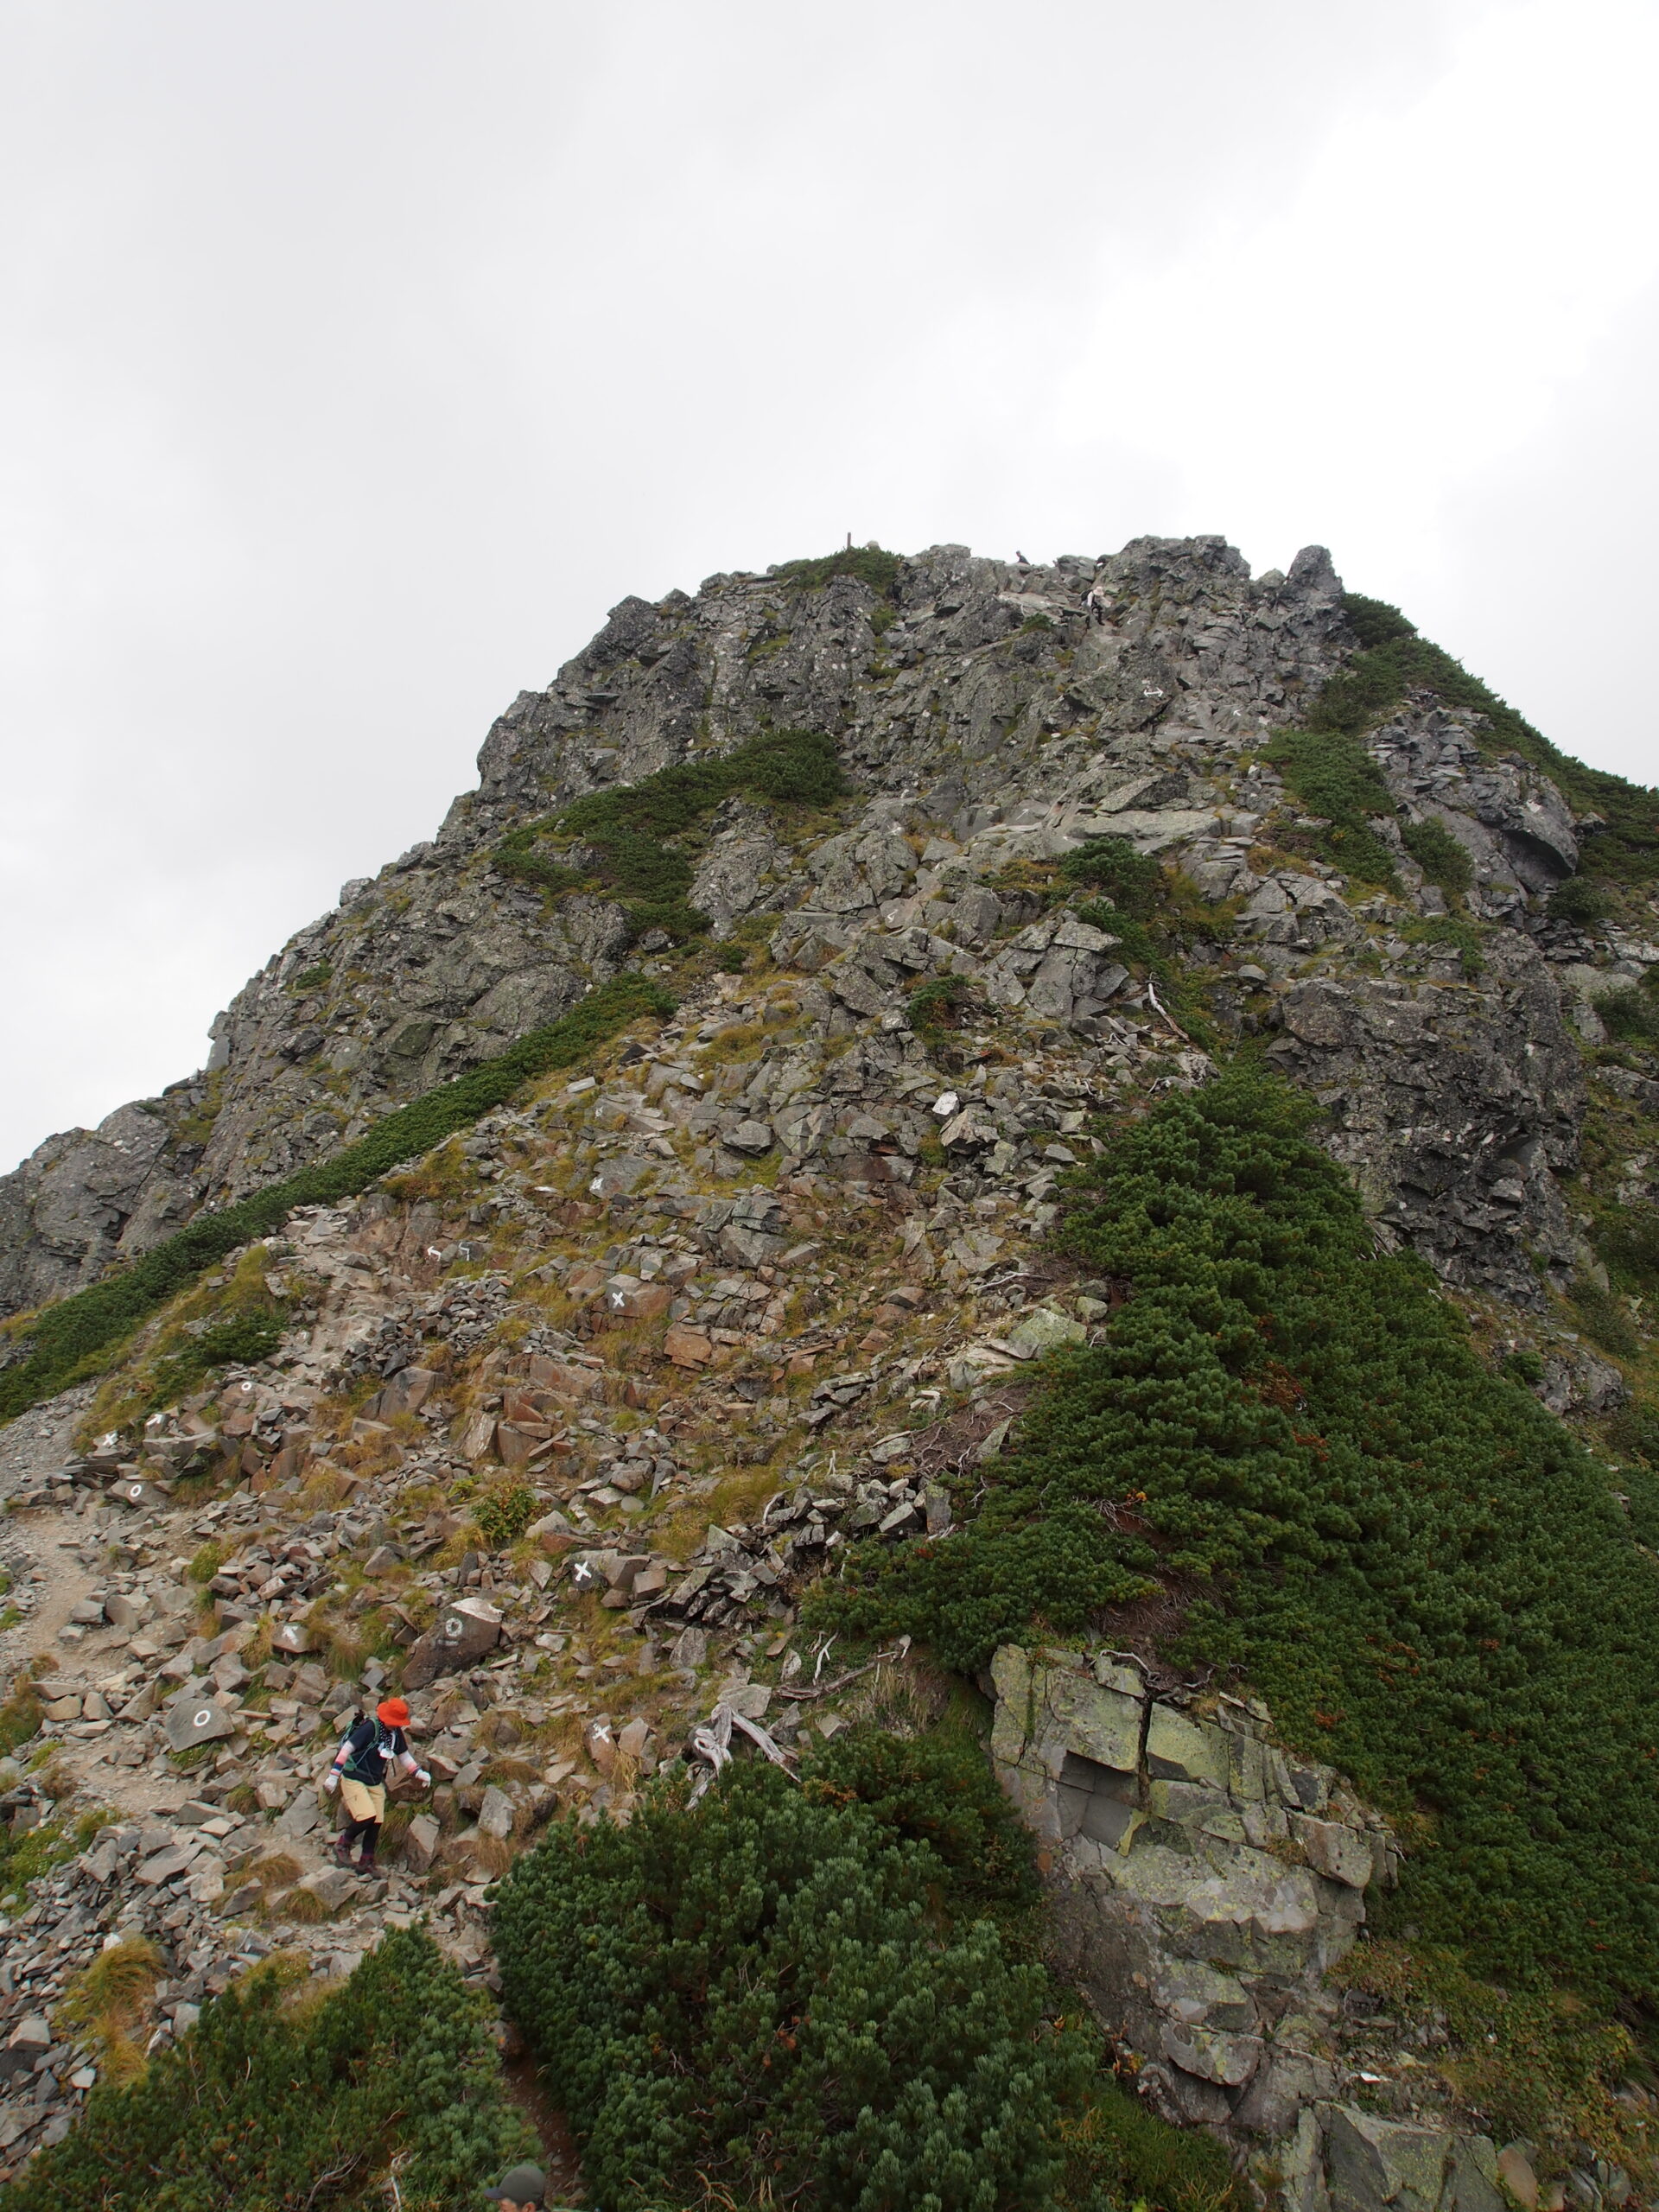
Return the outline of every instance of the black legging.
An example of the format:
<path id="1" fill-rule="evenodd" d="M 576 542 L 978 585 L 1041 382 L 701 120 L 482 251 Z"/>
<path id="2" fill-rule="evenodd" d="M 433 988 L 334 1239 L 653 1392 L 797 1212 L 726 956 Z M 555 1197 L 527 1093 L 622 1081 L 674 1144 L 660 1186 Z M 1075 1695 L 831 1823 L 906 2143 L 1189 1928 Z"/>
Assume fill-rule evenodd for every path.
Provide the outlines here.
<path id="1" fill-rule="evenodd" d="M 360 1843 L 362 1858 L 370 1863 L 375 1859 L 381 1823 L 372 1816 L 362 1820 L 349 1821 L 342 1832 L 341 1841 L 344 1850 L 349 1853 Z"/>

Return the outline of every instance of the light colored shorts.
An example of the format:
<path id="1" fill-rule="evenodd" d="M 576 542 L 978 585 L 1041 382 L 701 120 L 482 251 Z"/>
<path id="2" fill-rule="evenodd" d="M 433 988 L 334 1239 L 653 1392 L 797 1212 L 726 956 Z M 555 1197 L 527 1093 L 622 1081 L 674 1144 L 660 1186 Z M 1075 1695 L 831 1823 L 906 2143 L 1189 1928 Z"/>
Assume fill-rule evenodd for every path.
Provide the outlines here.
<path id="1" fill-rule="evenodd" d="M 387 1793 L 384 1785 L 370 1787 L 346 1777 L 342 1777 L 340 1785 L 341 1800 L 352 1821 L 372 1821 L 378 1823 L 385 1821 Z"/>

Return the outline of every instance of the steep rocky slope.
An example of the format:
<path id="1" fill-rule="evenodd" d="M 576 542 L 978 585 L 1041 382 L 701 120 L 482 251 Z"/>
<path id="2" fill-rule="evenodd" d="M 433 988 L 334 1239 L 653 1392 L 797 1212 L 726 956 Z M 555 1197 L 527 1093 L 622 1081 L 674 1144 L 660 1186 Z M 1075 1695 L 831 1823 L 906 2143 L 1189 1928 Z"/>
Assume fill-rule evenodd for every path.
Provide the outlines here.
<path id="1" fill-rule="evenodd" d="M 589 649 L 500 719 L 442 830 L 296 938 L 219 1020 L 208 1071 L 41 1150 L 0 1187 L 0 1273 L 16 1373 L 38 1306 L 358 1137 L 383 1113 L 565 1015 L 594 984 L 638 968 L 676 1000 L 396 1173 L 238 1249 L 0 1438 L 10 1495 L 16 1756 L 1 1772 L 22 1891 L 1 1995 L 12 2092 L 0 2106 L 0 2161 L 62 2138 L 92 2073 L 53 2025 L 52 2002 L 111 1929 L 163 1946 L 154 2032 L 181 2033 L 207 1993 L 279 1940 L 338 1971 L 393 1919 L 427 1911 L 468 1975 L 490 1978 L 485 1886 L 556 1808 L 618 1809 L 669 1756 L 715 1768 L 732 1744 L 788 1762 L 861 1715 L 913 1730 L 938 1711 L 943 1678 L 899 1645 L 851 1651 L 812 1623 L 813 1592 L 856 1548 L 950 1541 L 1039 1394 L 1056 1349 L 1101 1342 L 1134 1283 L 1092 1276 L 1052 1243 L 1072 1171 L 1110 1154 L 1113 1130 L 1242 1056 L 1312 1093 L 1319 1143 L 1357 1179 L 1378 1252 L 1418 1252 L 1469 1318 L 1478 1350 L 1628 1465 L 1606 1485 L 1650 1542 L 1642 1468 L 1655 1454 L 1645 1295 L 1659 1103 L 1645 977 L 1659 963 L 1648 851 L 1628 822 L 1570 802 L 1550 759 L 1451 692 L 1417 683 L 1310 755 L 1333 685 L 1364 677 L 1376 611 L 1347 598 L 1321 550 L 1258 580 L 1222 541 L 1199 538 L 1034 569 L 938 548 L 907 562 L 869 552 L 618 607 Z M 1497 2205 L 1490 2129 L 1587 2203 L 1625 2201 L 1649 2108 L 1638 2054 L 1619 2045 L 1597 2095 L 1523 2128 L 1512 2088 L 1478 2089 L 1447 2034 L 1329 1979 L 1413 1841 L 1205 1670 L 1169 1657 L 1185 1599 L 1175 1581 L 1044 1663 L 1053 1685 L 1084 1669 L 1099 1694 L 1040 1730 L 1006 1709 L 1018 1655 L 998 1657 L 997 1758 L 1052 1852 L 1074 1973 L 1159 2108 L 1245 2143 L 1266 2134 L 1298 2202 L 1379 2201 L 1404 2159 L 1426 2200 Z M 386 1680 L 408 1688 L 439 1789 L 404 1820 L 389 1897 L 331 1866 L 312 1780 L 329 1725 Z M 782 772 L 674 782 L 785 732 Z M 53 1872 L 92 1809 L 116 1818 Z M 814 783 L 830 738 L 847 785 Z"/>

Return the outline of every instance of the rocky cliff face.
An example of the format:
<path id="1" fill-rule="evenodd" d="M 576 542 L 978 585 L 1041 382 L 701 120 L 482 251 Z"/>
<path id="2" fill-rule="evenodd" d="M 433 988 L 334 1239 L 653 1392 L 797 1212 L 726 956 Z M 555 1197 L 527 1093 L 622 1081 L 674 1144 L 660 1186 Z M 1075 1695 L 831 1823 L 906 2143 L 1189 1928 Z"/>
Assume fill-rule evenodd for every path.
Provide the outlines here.
<path id="1" fill-rule="evenodd" d="M 1085 1280 L 1044 1245 L 1062 1172 L 1103 1147 L 1090 1123 L 1205 1080 L 1213 1064 L 1129 945 L 1055 884 L 1053 864 L 1091 839 L 1120 837 L 1168 869 L 1185 915 L 1181 1007 L 1313 1093 L 1322 1140 L 1359 1179 L 1381 1249 L 1413 1246 L 1503 1341 L 1535 1347 L 1539 1394 L 1560 1414 L 1606 1411 L 1626 1382 L 1562 1322 L 1551 1290 L 1595 1274 L 1573 1181 L 1586 1162 L 1621 1204 L 1646 1205 L 1659 1083 L 1606 1057 L 1602 996 L 1659 962 L 1647 927 L 1577 925 L 1549 905 L 1598 829 L 1473 715 L 1413 696 L 1364 740 L 1395 810 L 1371 817 L 1399 888 L 1370 891 L 1333 866 L 1268 745 L 1360 648 L 1325 554 L 1257 580 L 1218 538 L 1020 569 L 938 547 L 879 578 L 724 575 L 655 605 L 628 600 L 548 690 L 514 702 L 440 831 L 293 939 L 215 1023 L 212 1065 L 166 1094 L 47 1144 L 0 1186 L 0 1306 L 13 1312 L 87 1281 L 213 1205 L 333 1150 L 384 1112 L 561 1014 L 625 964 L 662 972 L 679 1009 L 480 1119 L 467 1135 L 340 1207 L 304 1207 L 138 1333 L 99 1397 L 74 1389 L 4 1432 L 0 1488 L 16 1514 L 0 1663 L 34 1666 L 54 1760 L 0 1760 L 0 1807 L 16 1839 L 96 1805 L 116 1824 L 11 1906 L 17 1963 L 0 1996 L 0 2172 L 66 2133 L 96 2068 L 56 2039 L 52 2006 L 107 1933 L 145 1936 L 166 1960 L 154 2035 L 185 2034 L 198 2005 L 278 1939 L 340 1972 L 376 1938 L 385 1908 L 330 1859 L 314 1772 L 360 1682 L 404 1688 L 437 1790 L 388 1846 L 394 1910 L 427 1914 L 471 1980 L 489 1982 L 486 1883 L 554 1811 L 625 1809 L 660 1758 L 717 1766 L 735 1745 L 788 1762 L 853 1719 L 925 1726 L 938 1685 L 898 1649 L 843 1674 L 797 1608 L 851 1541 L 943 1538 L 1030 1397 L 1033 1361 L 1100 1331 L 1123 1286 Z M 1295 2212 L 1396 2202 L 1497 2210 L 1492 2146 L 1393 2018 L 1353 2011 L 1325 1983 L 1395 1861 L 1394 1836 L 1330 1770 L 1285 1753 L 1263 1709 L 1166 1669 L 1152 1616 L 1122 1624 L 1130 1651 L 1000 1653 L 993 1758 L 1043 1843 L 1071 1969 L 1161 2108 L 1259 2145 Z M 832 734 L 855 790 L 818 811 L 728 797 L 680 841 L 728 968 L 637 925 L 604 888 L 547 893 L 511 867 L 512 833 L 569 804 L 789 728 Z M 176 1375 L 207 1315 L 251 1300 L 282 1324 L 270 1358 Z M 1459 924 L 1408 849 L 1433 823 L 1468 856 Z M 1629 2175 L 1579 2144 L 1575 2202 L 1624 2202 Z M 915 994 L 968 994 L 960 1028 L 930 1025 Z"/>
<path id="2" fill-rule="evenodd" d="M 993 996 L 1081 1033 L 1145 1008 L 1085 946 L 1006 945 L 1017 905 L 993 887 L 1012 863 L 1111 833 L 1185 868 L 1206 899 L 1240 902 L 1247 957 L 1217 962 L 1217 1012 L 1231 1029 L 1274 1028 L 1274 1057 L 1332 1108 L 1332 1147 L 1362 1174 L 1384 1236 L 1415 1243 L 1449 1281 L 1535 1300 L 1530 1250 L 1564 1279 L 1574 1251 L 1558 1178 L 1573 1166 L 1584 1103 L 1571 1027 L 1586 976 L 1608 982 L 1608 947 L 1548 944 L 1541 896 L 1574 868 L 1578 838 L 1561 794 L 1525 763 L 1483 758 L 1477 731 L 1433 705 L 1405 712 L 1370 740 L 1402 822 L 1441 822 L 1474 862 L 1473 914 L 1501 924 L 1480 977 L 1465 980 L 1456 950 L 1412 946 L 1399 930 L 1445 902 L 1402 853 L 1408 896 L 1357 909 L 1332 868 L 1274 852 L 1274 826 L 1295 817 L 1277 774 L 1246 756 L 1353 652 L 1338 580 L 1320 548 L 1258 580 L 1222 540 L 1137 541 L 1111 559 L 1017 569 L 944 546 L 899 564 L 889 594 L 842 574 L 814 588 L 775 575 L 712 576 L 696 596 L 626 601 L 544 693 L 521 695 L 485 740 L 477 791 L 457 800 L 435 840 L 345 890 L 336 911 L 297 934 L 215 1021 L 208 1068 L 89 1131 L 52 1138 L 0 1185 L 0 1311 L 16 1311 L 98 1276 L 114 1257 L 145 1249 L 192 1214 L 334 1149 L 383 1111 L 555 1017 L 630 957 L 623 912 L 602 896 L 550 902 L 493 864 L 502 834 L 565 803 L 776 727 L 831 733 L 864 798 L 847 828 L 809 850 L 783 841 L 766 809 L 730 799 L 699 854 L 692 896 L 721 933 L 755 913 L 785 915 L 830 958 L 872 931 L 926 930 L 988 965 Z"/>

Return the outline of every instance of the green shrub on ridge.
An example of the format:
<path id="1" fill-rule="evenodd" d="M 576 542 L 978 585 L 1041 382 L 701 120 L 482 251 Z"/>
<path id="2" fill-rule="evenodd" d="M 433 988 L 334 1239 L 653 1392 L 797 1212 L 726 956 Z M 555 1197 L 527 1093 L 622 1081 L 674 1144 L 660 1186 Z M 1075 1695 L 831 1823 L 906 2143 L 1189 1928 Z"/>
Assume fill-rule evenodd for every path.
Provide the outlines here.
<path id="1" fill-rule="evenodd" d="M 664 1017 L 674 1009 L 672 997 L 650 980 L 629 972 L 594 988 L 569 1014 L 519 1039 L 508 1050 L 378 1120 L 361 1139 L 340 1152 L 225 1208 L 200 1212 L 181 1230 L 114 1274 L 25 1319 L 19 1332 L 29 1344 L 28 1356 L 0 1372 L 0 1421 L 8 1421 L 75 1380 L 141 1322 L 230 1251 L 277 1228 L 294 1206 L 332 1203 L 360 1192 L 389 1170 L 479 1120 L 536 1077 L 574 1065 L 636 1019 L 649 1014 Z"/>
<path id="2" fill-rule="evenodd" d="M 1277 1082 L 1241 1066 L 1120 1131 L 1104 1157 L 1076 1174 L 1062 1243 L 1095 1274 L 1127 1278 L 1133 1289 L 1096 1346 L 1058 1355 L 1012 1447 L 982 1471 L 983 1502 L 959 1534 L 856 1560 L 818 1605 L 855 1630 L 918 1634 L 952 1668 L 975 1672 L 1000 1641 L 1109 1630 L 1109 1609 L 1165 1581 L 1187 1605 L 1179 1656 L 1236 1671 L 1262 1692 L 1290 1740 L 1341 1768 L 1402 1822 L 1409 1847 L 1403 1884 L 1383 1916 L 1466 1948 L 1481 1970 L 1652 2004 L 1659 1995 L 1659 1570 L 1635 1543 L 1602 1467 L 1519 1383 L 1488 1368 L 1421 1262 L 1379 1255 L 1349 1179 L 1305 1134 L 1318 1109 Z"/>
<path id="3" fill-rule="evenodd" d="M 1061 2177 L 1058 2107 L 1078 2090 L 1088 2046 L 1043 2027 L 1043 1970 L 1009 1964 L 989 1923 L 940 1926 L 931 1902 L 940 1864 L 923 1844 L 892 1840 L 864 1807 L 813 1802 L 777 1770 L 757 1764 L 733 1767 L 696 1808 L 660 1789 L 625 1827 L 561 1820 L 501 1884 L 493 1929 L 505 1999 L 570 2118 L 596 2200 L 621 2212 L 695 2202 L 810 2203 L 846 2212 L 1046 2212 Z"/>
<path id="4" fill-rule="evenodd" d="M 95 2088 L 81 2119 L 63 2142 L 40 2153 L 0 2197 L 6 2212 L 299 2212 L 308 2206 L 384 2207 L 388 2165 L 398 2156 L 398 2196 L 405 2212 L 442 2212 L 477 2203 L 502 2166 L 534 2151 L 528 2127 L 504 2095 L 487 1999 L 468 1990 L 423 1930 L 390 1931 L 343 1986 L 321 1997 L 286 1997 L 281 1975 L 267 1967 L 207 2004 L 194 2032 L 157 2056 L 132 2087 Z"/>
<path id="5" fill-rule="evenodd" d="M 1459 896 L 1471 889 L 1474 880 L 1473 863 L 1466 849 L 1438 818 L 1431 817 L 1403 827 L 1402 836 L 1406 850 L 1422 869 L 1427 879 L 1451 895 Z"/>
<path id="6" fill-rule="evenodd" d="M 681 944 L 707 931 L 709 918 L 687 902 L 695 872 L 685 855 L 664 841 L 692 829 L 715 804 L 741 791 L 774 803 L 823 807 L 848 789 L 831 739 L 817 733 L 785 729 L 766 732 L 728 753 L 679 763 L 628 785 L 586 794 L 552 817 L 519 824 L 505 836 L 493 855 L 499 871 L 556 894 L 587 887 L 618 899 L 627 918 L 631 942 L 658 928 Z M 540 840 L 552 833 L 582 841 L 592 858 L 578 866 L 552 861 L 539 850 Z"/>
<path id="7" fill-rule="evenodd" d="M 1040 1892 L 1033 1868 L 1032 1840 L 1000 1786 L 981 1745 L 962 1727 L 938 1727 L 924 1735 L 902 1738 L 868 1721 L 844 1730 L 806 1757 L 802 1771 L 809 1791 L 830 1802 L 862 1803 L 891 1834 L 925 1844 L 941 1861 L 958 1904 L 992 1916 L 1019 1913 L 1036 1904 Z"/>
<path id="8" fill-rule="evenodd" d="M 1342 604 L 1362 650 L 1325 684 L 1305 718 L 1308 728 L 1354 739 L 1395 710 L 1414 688 L 1428 689 L 1448 708 L 1484 716 L 1488 727 L 1482 741 L 1495 753 L 1516 753 L 1550 775 L 1579 815 L 1598 813 L 1607 826 L 1586 842 L 1581 864 L 1588 875 L 1634 882 L 1659 880 L 1659 793 L 1567 756 L 1449 653 L 1422 637 L 1398 609 L 1361 594 L 1346 594 Z"/>

